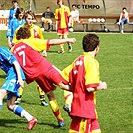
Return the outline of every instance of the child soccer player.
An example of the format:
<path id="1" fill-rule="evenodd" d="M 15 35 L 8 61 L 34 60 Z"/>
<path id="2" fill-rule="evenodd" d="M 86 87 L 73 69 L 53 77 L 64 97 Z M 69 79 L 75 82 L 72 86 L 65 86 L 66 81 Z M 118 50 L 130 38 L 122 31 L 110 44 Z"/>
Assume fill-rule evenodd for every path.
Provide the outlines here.
<path id="1" fill-rule="evenodd" d="M 16 11 L 15 18 L 11 19 L 10 21 L 10 25 L 8 27 L 7 34 L 6 35 L 8 39 L 8 45 L 11 49 L 12 45 L 11 45 L 13 38 L 14 34 L 16 29 L 21 26 L 25 23 L 24 15 L 24 11 L 25 12 L 23 8 L 17 8 Z"/>
<path id="2" fill-rule="evenodd" d="M 21 26 L 22 27 L 27 27 L 30 31 L 31 35 L 30 38 L 37 38 L 44 39 L 42 33 L 41 28 L 38 26 L 34 24 L 33 23 L 34 18 L 35 20 L 35 15 L 31 10 L 27 10 L 29 11 L 26 11 L 24 17 L 25 15 L 24 20 L 25 18 L 25 24 Z M 40 101 L 42 106 L 48 106 L 48 104 L 46 100 L 45 99 L 44 93 L 45 94 L 43 90 L 38 86 L 37 85 L 37 89 L 39 93 Z M 16 104 L 17 102 L 17 104 L 21 102 L 22 98 L 23 90 L 25 89 L 21 88 L 19 92 L 20 96 L 20 98 L 18 98 L 15 102 Z M 19 26 L 19 28 L 18 27 L 14 35 L 13 42 L 13 44 L 17 44 L 18 42 L 17 37 L 16 39 L 16 34 L 17 30 L 20 28 Z M 47 56 L 47 54 L 45 50 L 43 52 L 43 56 Z"/>
<path id="3" fill-rule="evenodd" d="M 28 38 L 30 37 L 30 33 L 29 29 L 25 27 L 21 27 L 17 32 L 16 36 L 19 41 L 19 43 L 12 48 L 12 51 L 15 56 L 20 64 L 24 72 L 26 77 L 26 81 L 28 84 L 34 81 L 38 82 L 37 83 L 46 94 L 48 97 L 51 108 L 58 121 L 59 128 L 60 127 L 64 126 L 64 121 L 62 117 L 60 112 L 59 107 L 56 101 L 53 90 L 55 90 L 56 85 L 62 85 L 65 86 L 61 88 L 65 88 L 68 86 L 66 85 L 65 85 L 61 82 L 64 80 L 61 76 L 60 73 L 56 67 L 54 66 L 43 57 L 41 56 L 39 52 L 43 50 L 48 50 L 51 44 L 52 45 L 59 45 L 59 44 L 68 42 L 73 43 L 76 41 L 75 38 L 59 39 L 46 40 L 35 38 Z"/>
<path id="4" fill-rule="evenodd" d="M 64 4 L 64 0 L 57 0 L 57 5 L 58 3 L 59 8 L 56 9 L 55 12 L 56 25 L 56 29 L 57 33 L 58 34 L 60 39 L 67 38 L 69 25 L 70 11 L 69 7 L 65 6 Z M 64 44 L 59 45 L 61 46 L 61 51 L 60 49 L 59 53 L 63 53 L 65 52 L 64 49 Z M 72 47 L 70 43 L 68 43 L 68 51 L 70 52 L 72 51 Z"/>
<path id="5" fill-rule="evenodd" d="M 96 99 L 95 92 L 99 90 L 103 90 L 107 88 L 107 86 L 106 82 L 104 82 L 100 81 L 99 72 L 99 64 L 95 57 L 97 54 L 99 50 L 99 38 L 97 35 L 93 34 L 88 34 L 83 37 L 82 46 L 84 51 L 82 55 L 77 58 L 72 64 L 65 68 L 62 72 L 62 76 L 69 82 L 70 86 L 69 91 L 71 91 L 73 95 L 73 97 L 71 107 L 70 116 L 72 117 L 72 121 L 70 127 L 69 133 L 95 133 L 101 133 L 100 127 L 98 123 L 98 120 L 96 110 Z"/>
<path id="6" fill-rule="evenodd" d="M 14 103 L 17 97 L 19 97 L 19 92 L 18 94 L 19 88 L 22 84 L 23 85 L 25 78 L 24 74 L 20 66 L 15 57 L 7 48 L 1 47 L 0 48 L 0 67 L 6 74 L 6 80 L 4 84 L 0 89 L 0 110 L 2 109 L 3 101 L 4 98 L 7 94 L 7 108 L 15 114 L 21 117 L 23 117 L 27 119 L 28 123 L 28 128 L 26 129 L 30 130 L 35 126 L 33 125 L 37 124 L 37 119 L 31 115 L 24 109 L 20 106 L 16 105 L 14 105 Z"/>

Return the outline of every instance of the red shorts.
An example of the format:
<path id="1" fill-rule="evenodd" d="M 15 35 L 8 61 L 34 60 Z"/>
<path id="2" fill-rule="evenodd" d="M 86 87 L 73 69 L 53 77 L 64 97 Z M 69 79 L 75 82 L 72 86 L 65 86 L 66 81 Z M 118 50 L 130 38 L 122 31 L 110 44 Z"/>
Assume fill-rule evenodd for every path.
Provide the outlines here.
<path id="1" fill-rule="evenodd" d="M 57 69 L 54 69 L 56 68 L 52 66 L 52 67 L 47 74 L 46 72 L 45 72 L 41 74 L 41 75 L 36 78 L 36 80 L 35 80 L 44 92 L 47 93 L 55 89 L 56 85 L 59 85 L 63 80 L 64 82 L 64 80 Z"/>
<path id="2" fill-rule="evenodd" d="M 80 133 L 78 132 L 83 133 L 91 133 L 93 131 L 96 133 L 101 133 L 100 127 L 98 123 L 98 120 L 96 119 L 87 119 L 79 117 L 72 117 L 72 121 L 70 127 L 69 133 L 74 133 L 72 132 L 77 133 L 75 132 Z"/>
<path id="3" fill-rule="evenodd" d="M 65 29 L 58 29 L 57 32 L 58 35 L 65 35 L 63 34 L 68 35 L 68 28 L 63 28 Z"/>

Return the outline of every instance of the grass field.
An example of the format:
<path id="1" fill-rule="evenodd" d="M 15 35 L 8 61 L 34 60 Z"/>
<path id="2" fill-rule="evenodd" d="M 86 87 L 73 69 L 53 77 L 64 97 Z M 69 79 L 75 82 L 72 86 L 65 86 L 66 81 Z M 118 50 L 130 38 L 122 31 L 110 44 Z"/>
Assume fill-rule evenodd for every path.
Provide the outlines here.
<path id="1" fill-rule="evenodd" d="M 133 67 L 132 58 L 132 38 L 133 38 L 132 34 L 98 34 L 101 40 L 99 53 L 96 57 L 100 64 L 101 80 L 106 81 L 108 85 L 108 89 L 105 91 L 101 91 L 97 92 L 97 110 L 99 118 L 99 122 L 101 127 L 102 133 L 133 133 L 133 120 L 132 96 L 133 98 L 132 91 L 132 65 Z M 29 85 L 25 84 L 25 90 L 23 96 L 23 100 L 21 106 L 23 107 L 32 114 L 38 119 L 38 123 L 33 130 L 27 132 L 38 133 L 68 133 L 69 127 L 71 120 L 67 114 L 62 108 L 64 104 L 63 91 L 59 88 L 55 89 L 55 94 L 61 110 L 62 115 L 65 121 L 66 126 L 61 128 L 57 128 L 57 121 L 52 112 L 49 106 L 45 107 L 40 106 L 40 103 L 37 90 L 36 89 L 36 82 Z M 51 47 L 51 49 L 48 53 L 47 59 L 51 62 L 61 70 L 68 65 L 77 57 L 82 53 L 82 47 L 81 45 L 82 41 L 82 37 L 87 33 L 71 33 L 68 37 L 75 37 L 78 41 L 73 45 L 73 49 L 72 53 L 67 53 L 67 44 L 65 47 L 66 52 L 63 54 L 58 54 L 57 52 L 60 48 L 60 46 Z M 6 105 L 6 100 L 5 98 L 3 108 L 0 112 L 0 133 L 11 133 L 15 132 L 18 133 L 22 133 L 26 132 L 25 128 L 27 127 L 27 121 L 15 115 L 7 110 Z M 0 31 L 0 45 L 7 47 L 7 40 L 5 36 L 6 31 Z M 47 39 L 52 38 L 59 38 L 55 33 L 44 33 L 44 37 Z M 0 70 L 0 87 L 5 80 L 5 73 Z"/>

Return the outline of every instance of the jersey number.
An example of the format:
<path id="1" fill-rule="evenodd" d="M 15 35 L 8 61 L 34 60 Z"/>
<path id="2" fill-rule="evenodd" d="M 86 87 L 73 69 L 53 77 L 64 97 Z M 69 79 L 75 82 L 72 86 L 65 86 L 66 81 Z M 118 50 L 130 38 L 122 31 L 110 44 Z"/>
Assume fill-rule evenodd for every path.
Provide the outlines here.
<path id="1" fill-rule="evenodd" d="M 21 55 L 22 57 L 22 65 L 25 66 L 26 66 L 25 53 L 26 52 L 22 51 L 18 53 L 20 57 Z"/>

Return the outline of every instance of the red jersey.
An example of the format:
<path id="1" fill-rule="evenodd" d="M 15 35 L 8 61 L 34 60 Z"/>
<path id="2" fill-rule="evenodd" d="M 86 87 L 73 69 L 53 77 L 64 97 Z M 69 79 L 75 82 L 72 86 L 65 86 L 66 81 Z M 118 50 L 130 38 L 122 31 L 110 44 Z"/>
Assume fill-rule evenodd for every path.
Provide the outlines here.
<path id="1" fill-rule="evenodd" d="M 88 92 L 86 89 L 90 87 L 95 87 L 99 86 L 99 64 L 97 60 L 91 55 L 88 53 L 84 52 L 84 54 L 83 55 L 78 57 L 73 63 L 62 71 L 62 75 L 71 85 L 73 96 L 73 98 L 71 112 L 70 114 L 73 116 L 78 116 L 78 117 L 94 119 L 97 117 L 95 107 L 95 100 L 96 102 L 95 96 L 95 92 Z"/>
<path id="2" fill-rule="evenodd" d="M 28 45 L 27 43 L 26 43 L 26 39 L 24 43 L 23 41 L 14 46 L 12 51 L 21 66 L 22 67 L 26 77 L 26 82 L 29 83 L 35 80 L 42 72 L 42 70 L 44 74 L 44 72 L 48 73 L 49 69 L 52 65 L 51 63 L 47 61 L 44 57 L 41 56 L 39 52 L 37 52 L 35 48 L 37 47 L 32 48 L 29 43 Z M 39 50 L 39 46 L 37 43 L 38 48 Z M 46 50 L 48 49 L 44 49 L 42 50 Z M 41 41 L 43 40 L 38 39 Z M 31 41 L 29 40 L 27 40 L 27 41 Z M 37 39 L 32 39 L 35 40 Z M 44 40 L 43 42 L 45 42 Z"/>

